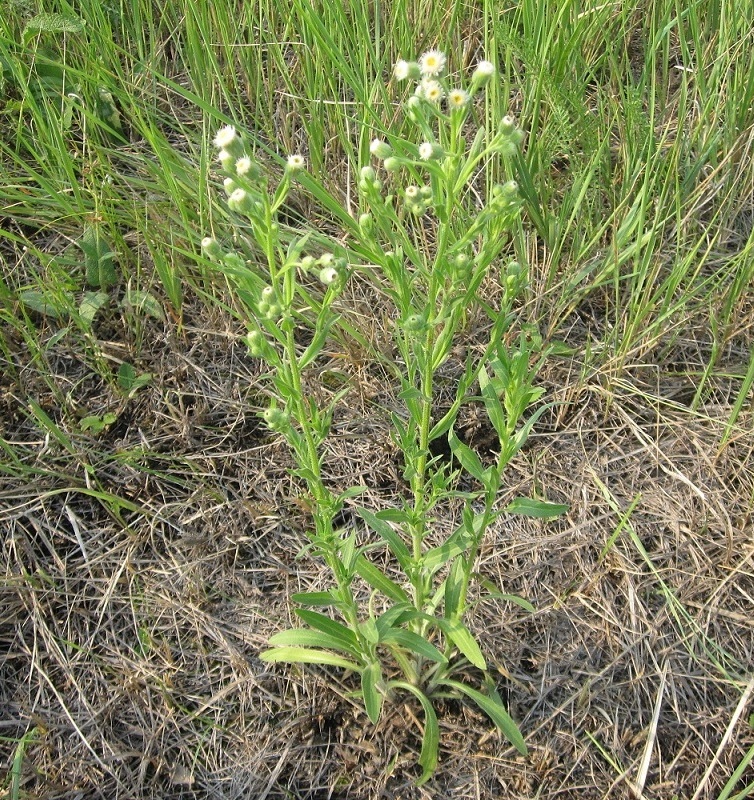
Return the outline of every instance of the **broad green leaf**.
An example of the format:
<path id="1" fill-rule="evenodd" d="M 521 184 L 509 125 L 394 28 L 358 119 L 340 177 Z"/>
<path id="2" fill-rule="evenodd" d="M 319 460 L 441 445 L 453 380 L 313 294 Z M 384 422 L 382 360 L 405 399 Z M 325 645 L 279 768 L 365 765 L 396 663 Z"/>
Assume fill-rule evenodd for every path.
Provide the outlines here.
<path id="1" fill-rule="evenodd" d="M 268 642 L 275 647 L 283 647 L 287 646 L 330 649 L 342 651 L 358 657 L 358 650 L 348 647 L 338 638 L 324 632 L 308 629 L 290 629 L 274 634 Z"/>
<path id="2" fill-rule="evenodd" d="M 311 627 L 328 634 L 340 640 L 343 647 L 351 649 L 355 652 L 359 652 L 359 644 L 355 633 L 344 625 L 318 612 L 306 609 L 296 609 L 295 614 Z"/>
<path id="3" fill-rule="evenodd" d="M 260 653 L 259 658 L 263 661 L 273 663 L 281 662 L 294 663 L 324 664 L 338 667 L 357 672 L 361 670 L 359 664 L 328 652 L 297 647 L 275 647 Z"/>
<path id="4" fill-rule="evenodd" d="M 401 688 L 411 693 L 418 699 L 422 706 L 425 714 L 425 723 L 419 760 L 419 764 L 423 769 L 423 774 L 417 782 L 418 787 L 426 782 L 436 770 L 438 761 L 439 735 L 439 727 L 436 714 L 429 698 L 417 687 L 407 682 L 396 680 L 389 682 L 388 689 Z"/>
<path id="5" fill-rule="evenodd" d="M 104 292 L 85 292 L 79 307 L 78 312 L 80 320 L 84 323 L 87 328 L 90 328 L 97 313 L 109 300 L 109 295 Z"/>
<path id="6" fill-rule="evenodd" d="M 133 308 L 159 321 L 165 321 L 165 314 L 159 301 L 152 293 L 142 290 L 128 289 L 127 294 L 127 302 Z"/>
<path id="7" fill-rule="evenodd" d="M 384 696 L 378 688 L 378 684 L 382 682 L 382 674 L 379 662 L 373 661 L 368 664 L 361 672 L 361 685 L 365 708 L 370 720 L 373 724 L 377 724 L 379 720 L 383 700 Z"/>
<path id="8" fill-rule="evenodd" d="M 356 561 L 355 569 L 357 574 L 371 586 L 397 602 L 411 602 L 405 591 L 361 554 Z"/>
<path id="9" fill-rule="evenodd" d="M 302 605 L 309 606 L 330 606 L 335 604 L 335 600 L 330 592 L 306 592 L 302 593 L 295 593 L 291 596 L 293 601 Z"/>
<path id="10" fill-rule="evenodd" d="M 487 714 L 506 737 L 522 755 L 528 755 L 528 750 L 520 730 L 498 697 L 494 698 L 483 694 L 461 682 L 449 679 L 437 680 L 440 685 L 446 685 L 455 689 L 471 699 Z"/>
<path id="11" fill-rule="evenodd" d="M 523 497 L 517 497 L 507 506 L 502 510 L 506 513 L 538 518 L 551 518 L 559 516 L 568 511 L 569 507 L 568 505 L 554 503 Z"/>
<path id="12" fill-rule="evenodd" d="M 401 538 L 390 526 L 387 522 L 379 518 L 374 514 L 366 509 L 362 508 L 356 508 L 357 512 L 368 526 L 384 540 L 388 545 L 391 551 L 403 569 L 407 570 L 411 563 L 412 559 L 409 550 Z"/>
<path id="13" fill-rule="evenodd" d="M 447 659 L 440 650 L 421 636 L 413 632 L 397 628 L 391 628 L 381 634 L 380 642 L 387 645 L 395 645 L 411 651 L 429 660 L 439 663 L 446 663 Z"/>
<path id="14" fill-rule="evenodd" d="M 473 665 L 483 670 L 487 669 L 486 662 L 479 646 L 474 638 L 465 625 L 459 621 L 440 618 L 433 618 L 435 623 L 446 635 L 449 639 Z"/>
<path id="15" fill-rule="evenodd" d="M 20 291 L 18 297 L 22 304 L 33 311 L 57 319 L 61 319 L 66 314 L 67 310 L 65 306 L 57 300 L 51 292 L 44 292 L 30 289 Z"/>

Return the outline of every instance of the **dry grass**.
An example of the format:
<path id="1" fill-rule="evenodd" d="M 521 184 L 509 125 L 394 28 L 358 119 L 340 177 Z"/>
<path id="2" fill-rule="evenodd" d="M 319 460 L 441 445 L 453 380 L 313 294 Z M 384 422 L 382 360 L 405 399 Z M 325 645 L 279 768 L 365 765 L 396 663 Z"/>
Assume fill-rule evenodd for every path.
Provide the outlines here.
<path id="1" fill-rule="evenodd" d="M 749 411 L 726 446 L 718 448 L 730 401 L 722 378 L 699 413 L 690 414 L 676 378 L 655 365 L 627 369 L 619 380 L 568 359 L 552 359 L 541 377 L 555 406 L 510 469 L 507 493 L 539 492 L 572 507 L 566 519 L 544 525 L 532 520 L 503 519 L 491 533 L 478 569 L 486 578 L 534 603 L 536 614 L 502 601 L 479 605 L 471 621 L 532 752 L 523 760 L 493 732 L 486 717 L 450 700 L 441 712 L 441 769 L 423 789 L 413 787 L 421 712 L 400 698 L 376 729 L 347 693 L 355 687 L 348 676 L 259 662 L 257 655 L 269 635 L 292 623 L 289 593 L 325 586 L 325 572 L 301 550 L 309 512 L 288 472 L 290 458 L 277 438 L 261 427 L 254 411 L 263 405 L 257 362 L 248 358 L 233 320 L 198 306 L 186 308 L 185 329 L 148 321 L 139 369 L 153 373 L 153 383 L 128 401 L 85 367 L 84 355 L 57 344 L 48 352 L 51 380 L 23 366 L 21 343 L 4 372 L 2 430 L 31 471 L 5 477 L 0 498 L 3 530 L 0 635 L 0 769 L 8 771 L 20 753 L 19 796 L 46 798 L 496 798 L 715 797 L 754 740 L 741 704 L 754 653 L 754 540 L 752 526 L 754 424 Z M 318 385 L 347 378 L 354 388 L 335 420 L 327 467 L 334 483 L 370 485 L 366 501 L 376 507 L 390 505 L 403 487 L 386 420 L 392 390 L 379 366 L 341 348 L 319 366 Z M 77 432 L 75 408 L 56 405 L 55 391 L 77 386 L 76 408 L 96 413 L 117 409 L 118 421 L 96 438 Z M 34 396 L 73 441 L 78 459 L 30 423 L 17 401 Z M 471 409 L 464 417 L 465 437 L 484 453 L 488 431 Z M 354 298 L 353 307 L 375 308 L 372 298 Z M 437 526 L 452 525 L 452 508 Z M 572 326 L 571 338 L 587 336 Z"/>

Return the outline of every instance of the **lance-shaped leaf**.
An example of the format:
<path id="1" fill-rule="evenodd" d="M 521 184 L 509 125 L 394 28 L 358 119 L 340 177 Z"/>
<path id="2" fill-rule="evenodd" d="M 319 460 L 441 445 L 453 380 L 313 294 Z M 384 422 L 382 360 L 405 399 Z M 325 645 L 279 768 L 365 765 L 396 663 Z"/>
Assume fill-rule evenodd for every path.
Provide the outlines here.
<path id="1" fill-rule="evenodd" d="M 379 720 L 384 697 L 379 688 L 382 678 L 382 674 L 380 664 L 376 661 L 372 661 L 361 671 L 361 684 L 364 703 L 367 714 L 371 722 L 376 725 Z"/>
<path id="2" fill-rule="evenodd" d="M 559 516 L 569 510 L 569 505 L 560 504 L 523 497 L 517 497 L 502 510 L 506 513 L 515 514 L 531 517 L 540 518 L 553 518 Z"/>
<path id="3" fill-rule="evenodd" d="M 447 637 L 473 665 L 482 670 L 487 670 L 486 662 L 479 646 L 469 630 L 460 621 L 440 618 L 432 618 L 436 625 L 444 632 Z"/>
<path id="4" fill-rule="evenodd" d="M 506 737 L 522 755 L 528 755 L 528 750 L 520 730 L 505 708 L 499 696 L 487 696 L 461 682 L 449 679 L 443 679 L 436 682 L 441 685 L 445 685 L 457 690 L 471 699 L 487 714 Z"/>
<path id="5" fill-rule="evenodd" d="M 368 560 L 365 556 L 361 555 L 356 561 L 355 569 L 356 573 L 370 585 L 394 601 L 407 603 L 411 601 L 406 593 L 402 588 Z"/>
<path id="6" fill-rule="evenodd" d="M 358 655 L 360 651 L 358 640 L 355 633 L 344 625 L 324 615 L 314 611 L 306 609 L 296 609 L 295 614 L 311 627 L 329 635 L 340 641 L 341 647 L 351 652 L 355 655 Z"/>
<path id="7" fill-rule="evenodd" d="M 404 570 L 408 569 L 412 560 L 411 555 L 407 547 L 401 538 L 391 527 L 387 522 L 379 518 L 374 514 L 366 509 L 362 508 L 356 508 L 357 512 L 368 526 L 384 540 L 399 563 Z"/>
<path id="8" fill-rule="evenodd" d="M 388 646 L 393 645 L 407 649 L 422 657 L 437 663 L 446 663 L 447 659 L 441 651 L 423 637 L 413 632 L 397 628 L 391 628 L 380 635 L 380 643 Z"/>
<path id="9" fill-rule="evenodd" d="M 291 646 L 296 647 L 321 648 L 341 651 L 351 655 L 357 655 L 353 648 L 345 646 L 341 639 L 321 631 L 309 629 L 290 629 L 274 634 L 268 642 L 275 647 L 284 647 Z"/>
<path id="10" fill-rule="evenodd" d="M 360 665 L 354 662 L 326 651 L 316 650 L 299 647 L 275 647 L 261 653 L 259 657 L 262 661 L 270 662 L 304 663 L 335 666 L 358 672 L 362 669 Z"/>
<path id="11" fill-rule="evenodd" d="M 439 741 L 439 728 L 437 717 L 430 701 L 424 693 L 414 685 L 404 681 L 395 680 L 389 682 L 388 689 L 397 688 L 403 689 L 413 694 L 419 701 L 423 708 L 425 715 L 425 723 L 419 760 L 419 764 L 423 769 L 422 775 L 417 782 L 418 787 L 430 778 L 437 768 Z"/>

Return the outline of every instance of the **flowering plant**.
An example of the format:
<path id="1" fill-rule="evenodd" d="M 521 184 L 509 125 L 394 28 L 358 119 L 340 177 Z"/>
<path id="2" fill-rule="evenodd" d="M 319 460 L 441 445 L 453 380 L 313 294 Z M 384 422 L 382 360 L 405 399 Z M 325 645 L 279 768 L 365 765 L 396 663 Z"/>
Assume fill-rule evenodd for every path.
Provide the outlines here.
<path id="1" fill-rule="evenodd" d="M 304 235 L 285 244 L 276 215 L 305 164 L 302 155 L 291 155 L 274 191 L 233 127 L 222 128 L 215 138 L 229 209 L 246 219 L 265 264 L 262 276 L 237 251 L 206 237 L 202 249 L 234 282 L 255 313 L 249 321 L 248 351 L 268 365 L 272 402 L 262 415 L 270 428 L 285 437 L 298 463 L 293 472 L 305 485 L 313 515 L 310 549 L 328 565 L 334 584 L 323 591 L 293 595 L 303 627 L 276 633 L 261 658 L 269 662 L 315 663 L 347 669 L 360 676 L 359 692 L 370 720 L 379 721 L 384 702 L 400 691 L 414 695 L 424 710 L 420 783 L 428 779 L 437 766 L 439 731 L 434 702 L 439 697 L 461 695 L 480 706 L 520 753 L 527 753 L 524 739 L 500 698 L 482 650 L 465 622 L 477 557 L 487 528 L 502 514 L 520 513 L 547 518 L 562 513 L 564 506 L 520 497 L 501 510 L 496 504 L 505 467 L 522 446 L 544 406 L 525 419 L 527 410 L 543 393 L 532 384 L 537 370 L 525 336 L 506 346 L 504 335 L 512 323 L 515 299 L 526 287 L 525 269 L 515 260 L 497 267 L 522 204 L 515 180 L 486 188 L 487 202 L 475 208 L 469 188 L 487 162 L 497 158 L 508 170 L 524 136 L 511 117 L 505 117 L 492 135 L 479 128 L 469 146 L 466 141 L 477 98 L 496 71 L 489 61 L 480 62 L 466 88 L 450 85 L 444 53 L 431 49 L 416 62 L 398 61 L 393 72 L 396 80 L 417 82 L 404 108 L 417 132 L 416 140 L 385 136 L 370 143 L 372 162 L 359 170 L 360 217 L 349 226 L 355 244 L 316 256 L 307 252 L 311 239 Z M 401 358 L 393 365 L 404 409 L 392 414 L 393 438 L 402 452 L 408 491 L 398 507 L 376 511 L 354 506 L 372 538 L 362 544 L 355 529 L 337 529 L 335 519 L 365 488 L 356 485 L 337 495 L 326 484 L 322 444 L 330 434 L 332 414 L 344 391 L 322 409 L 303 393 L 302 375 L 317 359 L 334 327 L 343 323 L 333 306 L 357 261 L 368 263 L 397 310 L 393 335 Z M 438 370 L 451 354 L 468 313 L 481 309 L 491 316 L 489 339 L 479 356 L 469 355 L 449 409 L 437 416 L 432 408 Z M 472 398 L 482 402 L 500 445 L 493 463 L 486 464 L 454 429 L 460 407 Z M 433 513 L 451 497 L 464 501 L 456 529 L 438 544 Z M 480 301 L 480 285 L 494 269 L 501 287 L 498 309 Z M 454 459 L 445 462 L 433 455 L 432 442 L 446 438 Z M 308 346 L 300 348 L 295 334 L 301 324 L 313 329 Z M 302 278 L 315 274 L 324 288 L 316 298 Z M 372 555 L 382 548 L 391 566 L 382 569 Z M 327 191 L 310 175 L 306 180 L 322 198 Z M 371 592 L 366 604 L 359 599 L 364 586 Z M 491 595 L 527 603 L 492 589 Z"/>

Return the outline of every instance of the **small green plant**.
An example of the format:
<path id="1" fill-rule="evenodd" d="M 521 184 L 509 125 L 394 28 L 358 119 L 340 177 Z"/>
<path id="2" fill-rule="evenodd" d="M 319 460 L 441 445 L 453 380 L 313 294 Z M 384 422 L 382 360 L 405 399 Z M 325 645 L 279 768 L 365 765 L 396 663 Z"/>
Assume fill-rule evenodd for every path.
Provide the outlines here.
<path id="1" fill-rule="evenodd" d="M 360 694 L 370 720 L 378 722 L 384 702 L 402 691 L 413 695 L 425 711 L 420 783 L 429 778 L 437 766 L 439 730 L 435 707 L 437 698 L 463 696 L 479 706 L 523 755 L 526 742 L 498 694 L 481 647 L 466 624 L 473 581 L 498 598 L 502 593 L 474 571 L 486 530 L 501 514 L 517 513 L 546 518 L 562 513 L 564 506 L 522 497 L 502 509 L 496 507 L 504 470 L 526 440 L 544 406 L 527 417 L 527 412 L 544 392 L 533 383 L 543 357 L 523 334 L 508 345 L 503 339 L 514 318 L 514 303 L 526 285 L 526 270 L 516 261 L 499 264 L 522 206 L 516 181 L 481 187 L 487 198 L 480 208 L 474 200 L 486 168 L 497 161 L 508 174 L 525 134 L 506 116 L 492 135 L 475 123 L 475 103 L 496 72 L 491 62 L 480 62 L 465 89 L 454 85 L 446 75 L 446 55 L 433 49 L 416 62 L 398 61 L 393 76 L 417 84 L 404 109 L 417 134 L 412 140 L 386 134 L 370 143 L 372 161 L 359 172 L 360 216 L 349 223 L 353 245 L 315 253 L 313 236 L 284 235 L 277 215 L 297 179 L 329 208 L 338 203 L 314 177 L 306 174 L 302 155 L 289 155 L 281 180 L 274 187 L 233 126 L 222 127 L 215 139 L 229 208 L 240 218 L 233 242 L 248 232 L 265 265 L 260 273 L 242 251 L 210 236 L 202 241 L 203 252 L 234 284 L 242 300 L 253 310 L 247 340 L 251 355 L 267 363 L 271 404 L 262 414 L 268 426 L 287 440 L 298 465 L 293 471 L 305 486 L 313 513 L 310 550 L 329 566 L 334 584 L 326 590 L 293 595 L 303 627 L 276 633 L 261 658 L 269 662 L 313 663 L 344 668 L 360 675 Z M 394 340 L 401 357 L 392 365 L 404 408 L 392 413 L 392 435 L 402 454 L 408 490 L 399 507 L 378 511 L 354 506 L 370 535 L 367 540 L 354 527 L 338 528 L 334 520 L 365 488 L 356 485 L 337 495 L 328 486 L 323 444 L 329 435 L 333 411 L 345 391 L 321 408 L 304 390 L 304 374 L 315 362 L 333 330 L 344 324 L 335 305 L 351 273 L 361 263 L 395 306 Z M 438 371 L 450 356 L 466 319 L 477 313 L 490 315 L 489 340 L 479 354 L 468 354 L 451 406 L 441 415 L 433 410 Z M 494 462 L 486 464 L 454 431 L 460 407 L 472 399 L 482 403 L 500 442 Z M 439 542 L 435 514 L 460 500 L 463 507 L 453 533 Z M 493 272 L 501 287 L 496 308 L 479 296 L 482 282 Z M 433 455 L 433 441 L 447 439 L 453 459 Z M 299 345 L 301 328 L 310 328 L 307 346 Z M 373 558 L 387 548 L 390 567 Z M 368 603 L 360 600 L 363 585 L 371 589 Z"/>

